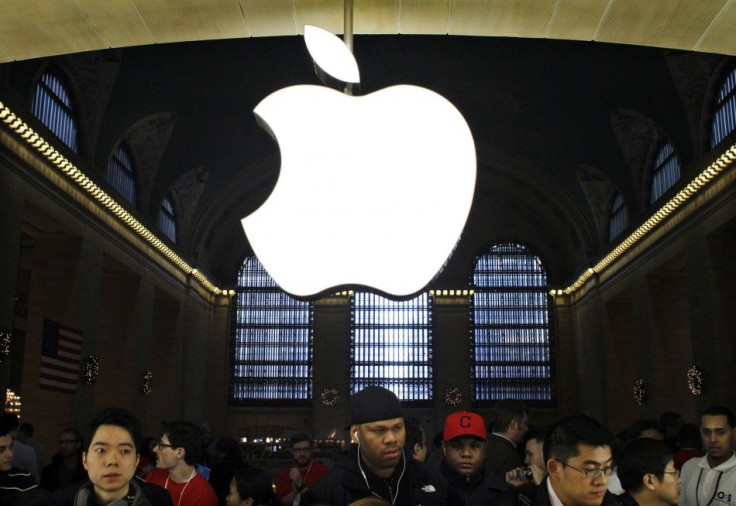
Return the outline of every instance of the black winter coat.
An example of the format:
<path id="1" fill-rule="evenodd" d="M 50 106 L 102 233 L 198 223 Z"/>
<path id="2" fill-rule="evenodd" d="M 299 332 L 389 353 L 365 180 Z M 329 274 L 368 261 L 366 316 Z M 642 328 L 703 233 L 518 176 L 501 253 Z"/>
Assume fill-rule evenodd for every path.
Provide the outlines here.
<path id="1" fill-rule="evenodd" d="M 494 473 L 487 471 L 483 465 L 473 475 L 464 475 L 451 468 L 443 457 L 439 467 L 443 477 L 448 481 L 448 506 L 488 506 L 494 504 L 494 501 L 504 494 L 515 490 Z"/>
<path id="2" fill-rule="evenodd" d="M 330 472 L 319 480 L 303 498 L 303 504 L 309 505 L 345 506 L 362 498 L 377 495 L 391 502 L 392 493 L 396 495 L 395 506 L 445 506 L 447 502 L 447 493 L 444 479 L 424 464 L 413 459 L 406 459 L 405 454 L 390 479 L 383 479 L 375 475 L 368 470 L 365 463 L 361 462 L 362 471 L 358 464 L 358 453 L 357 446 L 353 446 L 334 466 Z M 404 461 L 406 466 L 404 471 Z"/>

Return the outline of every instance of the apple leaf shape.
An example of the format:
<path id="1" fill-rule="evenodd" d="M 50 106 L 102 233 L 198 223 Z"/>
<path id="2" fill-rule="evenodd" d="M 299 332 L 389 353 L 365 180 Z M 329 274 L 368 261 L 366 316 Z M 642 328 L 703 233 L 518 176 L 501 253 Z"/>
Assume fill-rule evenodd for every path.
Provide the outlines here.
<path id="1" fill-rule="evenodd" d="M 341 82 L 357 84 L 360 80 L 358 65 L 352 53 L 342 40 L 333 34 L 323 29 L 309 25 L 305 25 L 304 30 L 305 43 L 312 59 L 320 71 Z"/>

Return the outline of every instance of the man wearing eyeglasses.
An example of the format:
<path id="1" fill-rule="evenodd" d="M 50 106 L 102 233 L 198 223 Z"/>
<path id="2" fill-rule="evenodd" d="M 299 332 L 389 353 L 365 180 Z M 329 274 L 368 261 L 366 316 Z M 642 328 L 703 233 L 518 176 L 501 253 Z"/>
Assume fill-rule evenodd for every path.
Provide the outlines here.
<path id="1" fill-rule="evenodd" d="M 679 471 L 675 469 L 672 450 L 664 441 L 648 438 L 633 439 L 624 448 L 618 458 L 617 471 L 624 493 L 618 496 L 624 506 L 672 506 L 677 504 L 680 496 L 680 484 Z"/>
<path id="2" fill-rule="evenodd" d="M 703 411 L 700 420 L 700 430 L 702 443 L 707 453 L 704 457 L 689 459 L 682 467 L 682 493 L 679 504 L 683 506 L 736 506 L 736 456 L 733 449 L 736 438 L 736 428 L 734 414 L 729 408 L 721 406 L 714 406 Z"/>
<path id="3" fill-rule="evenodd" d="M 510 497 L 513 504 L 515 495 L 520 506 L 620 506 L 618 498 L 607 490 L 607 483 L 611 473 L 613 461 L 612 454 L 613 436 L 608 429 L 591 417 L 581 415 L 566 418 L 551 427 L 544 440 L 544 456 L 548 474 L 537 487 L 533 485 L 521 487 Z M 510 504 L 504 500 L 497 504 Z"/>
<path id="4" fill-rule="evenodd" d="M 279 475 L 276 482 L 276 494 L 284 505 L 290 506 L 300 504 L 301 495 L 314 485 L 316 481 L 329 472 L 329 467 L 320 462 L 313 460 L 311 437 L 304 432 L 293 435 L 290 441 L 293 460 L 295 465 L 288 469 L 283 470 Z"/>
<path id="5" fill-rule="evenodd" d="M 62 431 L 57 442 L 59 445 L 59 451 L 51 458 L 51 463 L 43 468 L 41 476 L 41 488 L 52 492 L 63 486 L 83 480 L 88 476 L 83 466 L 82 459 L 82 441 L 81 436 L 78 430 L 74 428 L 67 428 Z"/>
<path id="6" fill-rule="evenodd" d="M 159 440 L 153 451 L 157 454 L 156 468 L 149 472 L 146 476 L 146 481 L 160 486 L 167 490 L 171 496 L 173 506 L 218 506 L 219 502 L 217 496 L 212 487 L 196 469 L 196 465 L 202 458 L 203 440 L 201 430 L 193 423 L 185 421 L 164 422 Z"/>

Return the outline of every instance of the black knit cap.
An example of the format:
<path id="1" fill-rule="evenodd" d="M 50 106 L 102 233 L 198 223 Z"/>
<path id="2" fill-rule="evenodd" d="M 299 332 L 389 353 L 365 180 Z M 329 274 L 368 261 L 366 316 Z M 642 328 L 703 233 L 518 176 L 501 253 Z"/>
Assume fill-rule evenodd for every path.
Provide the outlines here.
<path id="1" fill-rule="evenodd" d="M 400 401 L 394 393 L 387 389 L 379 386 L 369 386 L 350 397 L 351 425 L 361 424 L 404 417 L 403 416 Z"/>

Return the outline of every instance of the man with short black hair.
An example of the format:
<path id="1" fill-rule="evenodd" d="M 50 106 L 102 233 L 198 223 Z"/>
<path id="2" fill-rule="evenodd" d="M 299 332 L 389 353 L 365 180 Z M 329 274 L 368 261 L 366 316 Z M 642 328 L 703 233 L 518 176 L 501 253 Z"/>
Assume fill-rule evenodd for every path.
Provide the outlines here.
<path id="1" fill-rule="evenodd" d="M 0 415 L 0 425 L 9 429 L 8 435 L 14 440 L 13 449 L 13 464 L 16 468 L 24 470 L 30 473 L 37 485 L 40 481 L 40 474 L 35 451 L 29 446 L 18 440 L 19 438 L 18 430 L 20 425 L 19 417 L 14 413 L 6 413 Z"/>
<path id="2" fill-rule="evenodd" d="M 505 477 L 506 473 L 523 465 L 523 461 L 517 447 L 523 440 L 528 428 L 529 417 L 527 408 L 523 402 L 515 399 L 507 399 L 498 402 L 495 408 L 495 419 L 492 433 L 488 439 L 485 468 L 501 477 Z"/>
<path id="3" fill-rule="evenodd" d="M 525 452 L 524 467 L 517 468 L 508 472 L 505 477 L 506 482 L 514 486 L 524 486 L 533 483 L 539 485 L 547 473 L 543 450 L 544 444 L 545 430 L 540 428 L 536 428 L 528 431 L 525 437 Z"/>
<path id="4" fill-rule="evenodd" d="M 733 413 L 729 408 L 722 406 L 713 406 L 702 412 L 700 419 L 700 427 L 702 442 L 707 453 L 704 457 L 690 459 L 682 466 L 682 493 L 679 504 L 685 506 L 736 506 L 736 457 L 734 453 L 733 446 L 736 439 L 736 421 Z"/>
<path id="5" fill-rule="evenodd" d="M 532 485 L 519 487 L 515 493 L 519 506 L 620 506 L 618 499 L 607 490 L 607 482 L 612 470 L 613 460 L 612 456 L 613 436 L 608 429 L 591 417 L 580 415 L 566 418 L 553 425 L 545 435 L 543 452 L 548 473 L 539 486 Z"/>
<path id="6" fill-rule="evenodd" d="M 59 449 L 58 453 L 53 456 L 50 464 L 44 467 L 41 476 L 41 482 L 40 486 L 44 489 L 52 492 L 64 486 L 83 480 L 87 478 L 87 473 L 83 466 L 82 457 L 82 441 L 80 433 L 74 428 L 67 428 L 62 431 L 58 439 Z"/>
<path id="7" fill-rule="evenodd" d="M 405 431 L 406 435 L 404 453 L 421 462 L 426 462 L 428 451 L 426 435 L 418 418 L 414 417 L 407 417 L 405 420 Z"/>
<path id="8" fill-rule="evenodd" d="M 664 441 L 647 438 L 640 438 L 627 443 L 618 457 L 617 471 L 624 493 L 619 496 L 624 506 L 672 506 L 677 504 L 680 496 L 680 483 L 679 472 L 674 468 L 673 454 L 670 448 Z"/>
<path id="9" fill-rule="evenodd" d="M 499 496 L 511 489 L 501 478 L 494 474 L 486 471 L 483 465 L 485 459 L 487 434 L 484 419 L 477 413 L 466 411 L 462 411 L 449 414 L 445 422 L 443 434 L 443 451 L 444 457 L 439 466 L 441 474 L 448 481 L 448 505 L 455 506 L 488 505 Z"/>
<path id="10" fill-rule="evenodd" d="M 149 472 L 146 476 L 146 481 L 161 486 L 168 491 L 175 506 L 218 506 L 217 496 L 209 483 L 196 470 L 195 466 L 200 460 L 203 448 L 203 442 L 201 430 L 193 423 L 186 421 L 164 422 L 159 440 L 154 450 L 157 456 L 156 468 Z"/>
<path id="11" fill-rule="evenodd" d="M 329 472 L 329 467 L 320 462 L 313 459 L 313 451 L 311 437 L 302 431 L 293 435 L 290 440 L 290 448 L 295 466 L 284 470 L 279 475 L 276 482 L 276 494 L 284 505 L 296 505 L 300 504 L 302 494 L 306 493 L 320 478 Z"/>
<path id="12" fill-rule="evenodd" d="M 28 493 L 34 490 L 37 486 L 31 474 L 27 471 L 19 469 L 13 466 L 13 447 L 15 444 L 10 434 L 12 428 L 7 424 L 0 423 L 0 501 L 4 504 L 14 503 L 14 500 L 10 500 L 11 496 L 15 498 L 20 494 Z"/>
<path id="13" fill-rule="evenodd" d="M 445 505 L 447 499 L 444 480 L 421 463 L 404 455 L 405 429 L 401 404 L 394 393 L 382 387 L 370 386 L 350 397 L 351 422 L 349 432 L 353 444 L 346 454 L 338 461 L 330 472 L 314 485 L 310 492 L 304 496 L 305 504 L 347 505 L 361 499 L 374 496 L 387 501 L 395 506 L 421 505 L 426 506 Z"/>
<path id="14" fill-rule="evenodd" d="M 138 450 L 142 429 L 138 418 L 132 413 L 124 409 L 111 407 L 103 410 L 96 414 L 87 425 L 84 432 L 82 460 L 89 479 L 81 484 L 73 484 L 59 489 L 52 494 L 45 506 L 102 506 L 124 504 L 128 506 L 173 506 L 167 492 L 159 487 L 145 483 L 134 476 L 139 457 Z"/>

